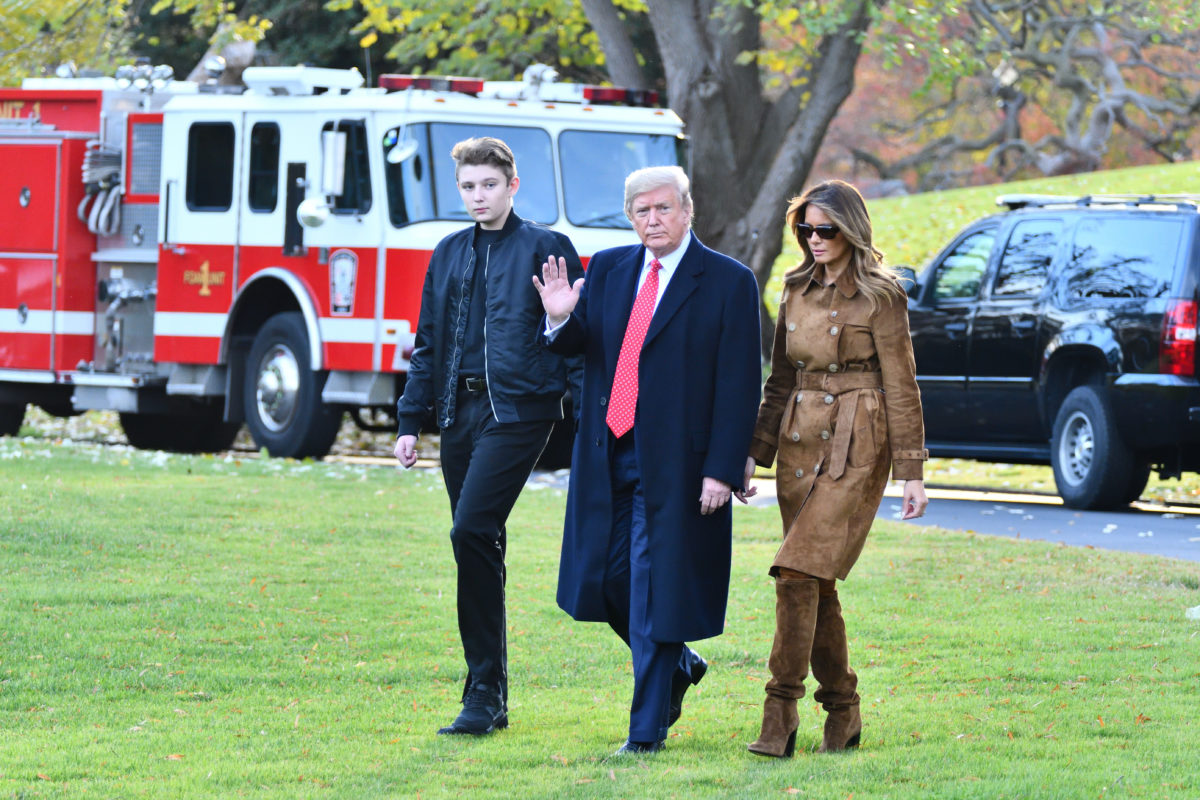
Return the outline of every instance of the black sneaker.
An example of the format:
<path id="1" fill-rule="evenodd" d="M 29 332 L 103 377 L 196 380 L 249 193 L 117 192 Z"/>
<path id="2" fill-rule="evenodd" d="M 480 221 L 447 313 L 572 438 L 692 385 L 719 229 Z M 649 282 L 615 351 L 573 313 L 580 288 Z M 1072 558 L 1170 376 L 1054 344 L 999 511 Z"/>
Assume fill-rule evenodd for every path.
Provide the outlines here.
<path id="1" fill-rule="evenodd" d="M 492 687 L 476 685 L 469 690 L 463 702 L 463 709 L 451 725 L 438 730 L 438 735 L 466 735 L 483 736 L 508 726 L 507 715 L 498 690 Z"/>

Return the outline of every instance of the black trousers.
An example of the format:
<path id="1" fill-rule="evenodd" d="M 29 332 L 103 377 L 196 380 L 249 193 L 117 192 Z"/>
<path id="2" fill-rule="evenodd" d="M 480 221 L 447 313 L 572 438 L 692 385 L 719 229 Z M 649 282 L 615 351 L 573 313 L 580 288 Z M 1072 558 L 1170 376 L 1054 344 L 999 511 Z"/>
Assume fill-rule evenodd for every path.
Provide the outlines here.
<path id="1" fill-rule="evenodd" d="M 459 629 L 468 671 L 464 695 L 475 682 L 497 689 L 507 703 L 505 584 L 506 520 L 549 437 L 553 421 L 501 423 L 494 418 L 486 391 L 475 392 L 459 389 L 455 424 L 441 431 L 441 464 L 453 516 L 451 539 L 457 567 L 457 605 Z"/>

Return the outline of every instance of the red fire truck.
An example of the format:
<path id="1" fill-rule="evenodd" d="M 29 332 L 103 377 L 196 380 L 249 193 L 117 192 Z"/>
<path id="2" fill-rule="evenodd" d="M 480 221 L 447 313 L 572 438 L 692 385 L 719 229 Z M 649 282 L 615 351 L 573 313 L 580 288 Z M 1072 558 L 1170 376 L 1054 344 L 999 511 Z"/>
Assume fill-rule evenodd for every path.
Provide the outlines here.
<path id="1" fill-rule="evenodd" d="M 680 163 L 683 124 L 672 111 L 650 106 L 640 92 L 557 83 L 552 70 L 531 68 L 520 82 L 390 75 L 367 89 L 357 71 L 299 67 L 249 67 L 238 90 L 176 81 L 146 66 L 103 78 L 64 77 L 27 80 L 20 89 L 0 89 L 0 434 L 15 434 L 30 402 L 60 416 L 95 408 L 116 410 L 130 442 L 138 447 L 184 451 L 224 450 L 244 421 L 258 446 L 279 457 L 322 456 L 327 452 L 346 412 L 389 411 L 402 390 L 428 257 L 438 240 L 470 222 L 455 186 L 451 146 L 473 135 L 498 135 L 514 149 L 522 181 L 516 211 L 568 234 L 584 258 L 604 247 L 634 240 L 622 208 L 623 177 L 640 166 Z"/>

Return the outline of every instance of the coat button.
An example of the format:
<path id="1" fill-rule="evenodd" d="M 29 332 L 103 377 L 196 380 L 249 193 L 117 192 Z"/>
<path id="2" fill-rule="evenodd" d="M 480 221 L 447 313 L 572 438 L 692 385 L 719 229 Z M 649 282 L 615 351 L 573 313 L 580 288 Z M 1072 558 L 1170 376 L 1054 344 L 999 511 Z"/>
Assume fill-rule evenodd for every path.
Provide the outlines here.
<path id="1" fill-rule="evenodd" d="M 833 310 L 830 314 L 831 318 L 835 318 L 839 315 L 837 310 Z"/>
<path id="2" fill-rule="evenodd" d="M 803 369 L 805 365 L 805 362 L 799 359 L 796 363 L 797 368 Z"/>
<path id="3" fill-rule="evenodd" d="M 797 394 L 795 400 L 796 404 L 800 404 L 801 402 L 802 396 L 799 394 Z"/>
<path id="4" fill-rule="evenodd" d="M 606 406 L 607 402 L 607 398 L 603 396 L 602 396 L 599 401 L 600 406 L 602 407 Z"/>
<path id="5" fill-rule="evenodd" d="M 795 323 L 788 323 L 787 327 L 788 332 L 795 331 L 796 327 Z"/>
<path id="6" fill-rule="evenodd" d="M 824 402 L 827 406 L 834 402 L 834 396 L 827 394 L 824 398 Z"/>
<path id="7" fill-rule="evenodd" d="M 827 370 L 831 373 L 837 373 L 839 368 L 837 364 L 830 364 Z"/>
<path id="8" fill-rule="evenodd" d="M 792 441 L 799 441 L 801 435 L 797 432 L 792 432 L 791 437 Z"/>
<path id="9" fill-rule="evenodd" d="M 795 472 L 795 477 L 800 478 L 804 477 L 804 470 L 802 469 L 796 469 Z"/>
<path id="10" fill-rule="evenodd" d="M 830 439 L 830 432 L 827 430 L 822 430 L 820 434 L 821 439 L 826 440 Z"/>
<path id="11" fill-rule="evenodd" d="M 831 335 L 837 335 L 838 331 L 838 327 L 836 326 L 832 326 L 829 331 Z"/>

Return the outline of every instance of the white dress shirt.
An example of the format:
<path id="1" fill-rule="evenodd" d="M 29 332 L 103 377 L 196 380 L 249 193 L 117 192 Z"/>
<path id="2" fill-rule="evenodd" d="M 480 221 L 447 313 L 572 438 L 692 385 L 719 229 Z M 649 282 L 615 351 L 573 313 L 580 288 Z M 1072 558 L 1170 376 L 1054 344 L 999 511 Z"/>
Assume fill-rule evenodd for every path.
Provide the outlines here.
<path id="1" fill-rule="evenodd" d="M 658 259 L 661 266 L 658 282 L 658 290 L 654 305 L 655 311 L 664 294 L 667 286 L 677 269 L 691 241 L 691 233 L 687 231 L 678 248 Z M 635 294 L 640 290 L 650 271 L 650 264 L 655 258 L 652 252 L 646 247 L 642 268 L 637 283 Z M 552 328 L 547 317 L 544 335 L 553 340 L 566 321 Z"/>

